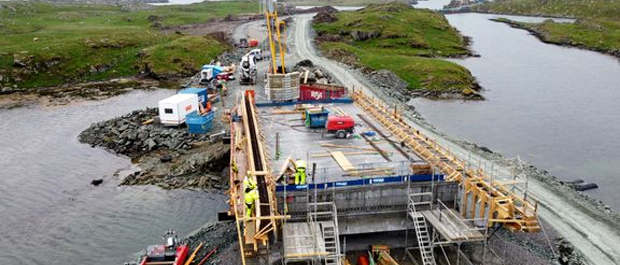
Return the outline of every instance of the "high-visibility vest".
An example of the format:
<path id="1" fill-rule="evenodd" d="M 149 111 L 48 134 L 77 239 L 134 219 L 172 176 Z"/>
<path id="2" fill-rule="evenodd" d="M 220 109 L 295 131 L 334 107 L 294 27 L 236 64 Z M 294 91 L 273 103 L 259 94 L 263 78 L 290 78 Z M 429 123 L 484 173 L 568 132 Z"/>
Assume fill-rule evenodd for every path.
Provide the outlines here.
<path id="1" fill-rule="evenodd" d="M 305 172 L 306 166 L 306 162 L 303 160 L 300 159 L 295 162 L 295 166 L 297 170 L 302 169 L 304 169 Z"/>
<path id="2" fill-rule="evenodd" d="M 255 189 L 254 189 L 249 192 L 245 193 L 244 199 L 246 204 L 246 205 L 250 205 L 254 204 L 255 200 L 258 199 L 258 191 Z"/>
<path id="3" fill-rule="evenodd" d="M 244 179 L 243 183 L 244 185 L 244 190 L 248 188 L 251 189 L 255 189 L 256 187 L 256 185 L 252 180 L 250 176 L 246 176 Z"/>

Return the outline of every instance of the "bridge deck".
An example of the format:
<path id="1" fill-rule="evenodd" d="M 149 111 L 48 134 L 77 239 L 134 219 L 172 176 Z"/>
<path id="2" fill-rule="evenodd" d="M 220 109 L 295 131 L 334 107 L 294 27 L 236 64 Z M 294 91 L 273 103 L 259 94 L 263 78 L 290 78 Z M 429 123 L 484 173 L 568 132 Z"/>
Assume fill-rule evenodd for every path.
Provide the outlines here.
<path id="1" fill-rule="evenodd" d="M 317 163 L 315 183 L 320 183 L 347 180 L 363 177 L 371 177 L 409 174 L 409 166 L 408 159 L 389 142 L 392 138 L 387 132 L 388 140 L 378 134 L 364 139 L 360 133 L 375 130 L 357 115 L 365 113 L 354 104 L 323 104 L 330 110 L 330 114 L 342 111 L 353 117 L 356 123 L 354 136 L 349 139 L 336 139 L 333 134 L 323 133 L 322 129 L 313 129 L 306 127 L 301 112 L 294 113 L 293 106 L 269 107 L 262 107 L 258 109 L 261 114 L 263 134 L 267 137 L 266 141 L 272 154 L 270 158 L 274 168 L 278 169 L 285 163 L 284 159 L 290 155 L 293 160 L 298 159 L 306 160 L 309 174 L 312 169 L 312 163 Z M 279 159 L 275 159 L 276 147 L 276 132 L 280 135 L 279 143 L 280 151 Z M 372 122 L 376 129 L 385 130 L 381 126 Z M 415 159 L 422 161 L 414 153 L 408 153 Z M 309 178 L 306 183 L 312 183 Z M 385 156 L 381 155 L 381 150 Z"/>

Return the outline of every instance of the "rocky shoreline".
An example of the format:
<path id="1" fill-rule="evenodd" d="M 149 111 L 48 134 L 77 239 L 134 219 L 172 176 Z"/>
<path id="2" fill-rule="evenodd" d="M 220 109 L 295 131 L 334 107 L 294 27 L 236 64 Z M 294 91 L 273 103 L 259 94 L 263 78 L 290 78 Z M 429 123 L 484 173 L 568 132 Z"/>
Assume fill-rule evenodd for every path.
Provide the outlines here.
<path id="1" fill-rule="evenodd" d="M 167 85 L 155 80 L 136 77 L 115 79 L 107 81 L 100 81 L 75 84 L 66 84 L 61 86 L 51 87 L 29 88 L 12 88 L 6 87 L 0 90 L 0 109 L 9 109 L 23 106 L 38 102 L 47 105 L 64 105 L 81 100 L 102 100 L 116 96 L 136 90 L 151 90 L 160 88 Z"/>
<path id="2" fill-rule="evenodd" d="M 165 189 L 190 188 L 215 189 L 223 189 L 227 187 L 227 172 L 229 149 L 220 141 L 223 135 L 221 123 L 215 122 L 211 134 L 190 134 L 185 126 L 177 127 L 167 127 L 158 123 L 158 108 L 148 108 L 144 110 L 137 110 L 123 116 L 93 124 L 79 135 L 79 141 L 94 147 L 101 147 L 114 153 L 130 157 L 138 166 L 140 170 L 128 175 L 121 183 L 121 185 L 156 185 Z"/>
<path id="3" fill-rule="evenodd" d="M 588 46 L 581 44 L 569 41 L 555 41 L 551 40 L 548 36 L 532 27 L 528 27 L 522 23 L 506 19 L 499 18 L 489 19 L 493 21 L 506 24 L 513 28 L 525 30 L 537 38 L 544 43 L 562 46 L 567 47 L 571 47 L 586 50 L 593 51 L 608 55 L 613 56 L 620 59 L 620 49 L 612 50 L 604 49 Z"/>
<path id="4" fill-rule="evenodd" d="M 359 60 L 355 54 L 343 49 L 333 49 L 323 54 L 326 58 L 339 62 L 364 73 L 373 85 L 386 91 L 386 93 L 401 102 L 406 102 L 415 97 L 421 97 L 438 100 L 484 100 L 484 97 L 478 92 L 483 89 L 474 78 L 473 87 L 465 90 L 457 89 L 438 90 L 416 89 L 410 89 L 409 84 L 397 75 L 386 69 L 372 69 L 359 63 Z M 312 23 L 331 23 L 337 21 L 337 17 L 333 14 L 339 12 L 335 9 L 328 9 L 318 13 L 313 18 Z M 313 31 L 315 45 L 319 48 L 321 43 L 326 42 L 341 42 L 346 41 L 342 36 L 333 34 L 326 33 L 318 34 Z M 356 31 L 351 32 L 353 40 L 365 40 L 377 37 L 381 33 L 372 31 L 368 32 Z M 468 49 L 465 54 L 449 57 L 452 58 L 480 57 Z M 465 36 L 464 41 L 467 47 L 470 47 L 471 39 Z M 432 56 L 420 56 L 423 57 L 436 58 Z"/>

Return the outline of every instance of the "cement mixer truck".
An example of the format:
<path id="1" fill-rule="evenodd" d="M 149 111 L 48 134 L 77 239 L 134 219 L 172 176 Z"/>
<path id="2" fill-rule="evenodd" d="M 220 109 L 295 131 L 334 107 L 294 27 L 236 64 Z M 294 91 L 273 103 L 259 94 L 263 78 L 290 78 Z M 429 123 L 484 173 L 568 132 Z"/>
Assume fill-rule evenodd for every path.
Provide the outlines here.
<path id="1" fill-rule="evenodd" d="M 242 57 L 239 67 L 239 79 L 240 85 L 255 85 L 256 81 L 257 74 L 256 67 L 256 60 L 254 56 L 252 55 L 247 55 Z"/>

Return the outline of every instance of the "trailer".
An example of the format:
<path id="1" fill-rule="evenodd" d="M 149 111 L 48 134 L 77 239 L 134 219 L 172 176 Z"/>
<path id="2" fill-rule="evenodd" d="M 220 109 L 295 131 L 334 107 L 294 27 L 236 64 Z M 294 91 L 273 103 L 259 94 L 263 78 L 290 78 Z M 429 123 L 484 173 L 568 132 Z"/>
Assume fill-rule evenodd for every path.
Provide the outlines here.
<path id="1" fill-rule="evenodd" d="M 177 94 L 159 101 L 159 116 L 160 120 L 163 125 L 172 126 L 177 126 L 184 123 L 186 119 L 187 114 L 199 109 L 198 105 L 199 103 L 197 94 Z"/>

